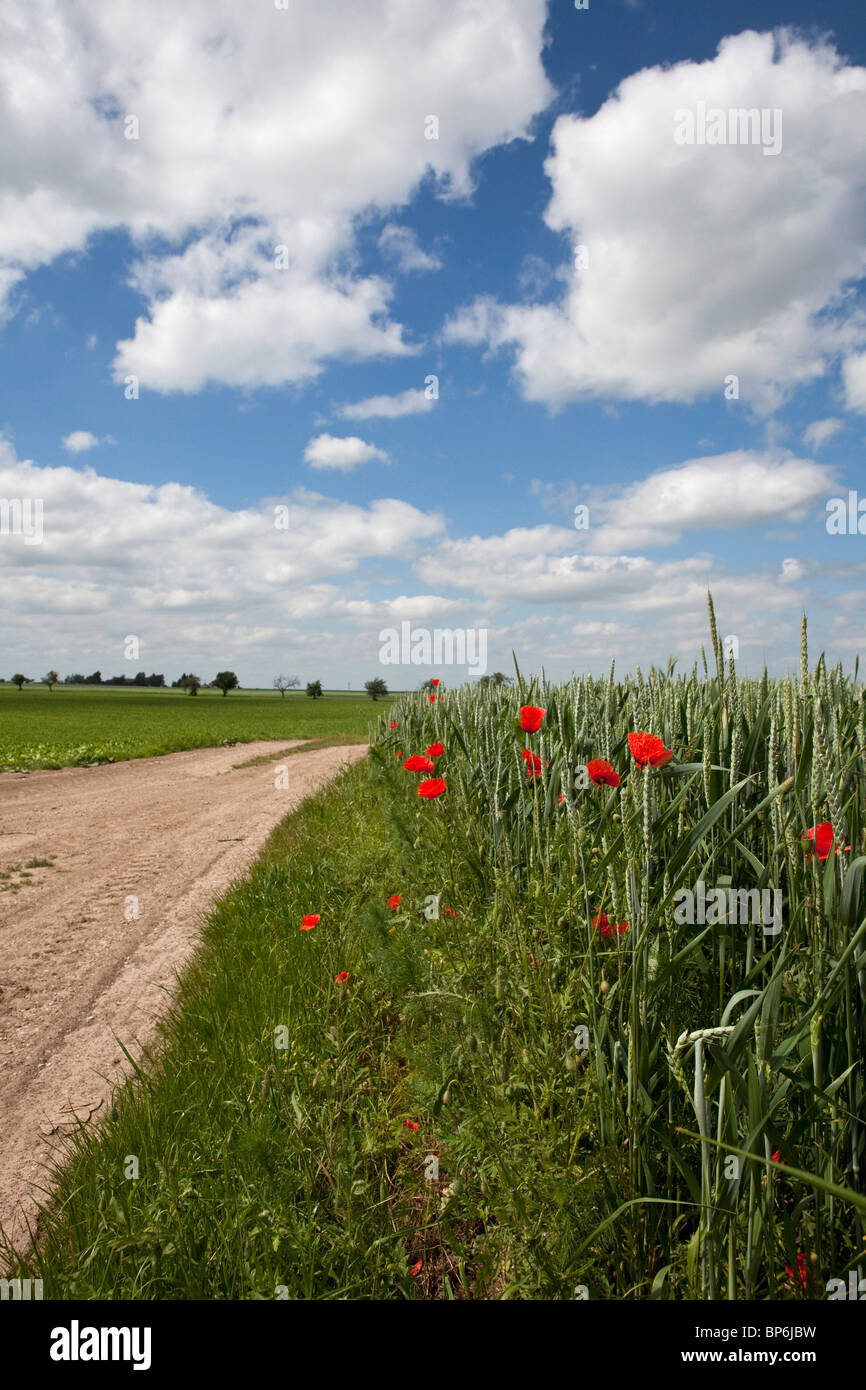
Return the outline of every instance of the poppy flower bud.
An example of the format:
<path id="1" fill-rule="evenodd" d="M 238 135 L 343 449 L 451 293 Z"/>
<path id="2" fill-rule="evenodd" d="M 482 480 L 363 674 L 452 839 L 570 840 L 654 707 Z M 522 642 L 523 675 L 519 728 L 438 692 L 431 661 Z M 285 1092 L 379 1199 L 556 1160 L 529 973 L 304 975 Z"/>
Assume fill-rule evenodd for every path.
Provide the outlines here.
<path id="1" fill-rule="evenodd" d="M 609 991 L 610 987 L 609 983 L 603 979 L 600 984 L 600 993 L 605 996 Z"/>

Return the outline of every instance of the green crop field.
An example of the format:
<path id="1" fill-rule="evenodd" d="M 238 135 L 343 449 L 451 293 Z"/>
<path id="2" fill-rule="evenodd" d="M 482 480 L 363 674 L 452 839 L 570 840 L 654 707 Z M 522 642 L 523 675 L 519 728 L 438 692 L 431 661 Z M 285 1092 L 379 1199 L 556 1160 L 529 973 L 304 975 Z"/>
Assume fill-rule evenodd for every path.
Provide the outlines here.
<path id="1" fill-rule="evenodd" d="M 311 699 L 302 692 L 290 692 L 283 698 L 275 691 L 234 691 L 224 698 L 219 691 L 201 690 L 195 698 L 179 690 L 112 687 L 26 686 L 20 691 L 9 683 L 0 685 L 0 770 L 31 769 L 102 763 L 169 753 L 186 749 L 267 739 L 318 739 L 331 744 L 364 740 L 380 709 L 388 707 L 388 700 L 374 703 L 364 692 L 326 692 L 321 699 Z"/>
<path id="2" fill-rule="evenodd" d="M 78 1131 L 34 1253 L 11 1262 L 59 1298 L 810 1300 L 835 1297 L 863 1264 L 866 1208 L 866 692 L 853 676 L 802 653 L 800 677 L 745 679 L 725 660 L 713 617 L 710 669 L 551 683 L 536 679 L 400 698 L 380 720 L 370 756 L 280 826 L 247 881 L 234 886 L 213 914 L 164 1033 L 161 1060 L 123 1088 L 103 1129 Z M 704 889 L 723 902 L 703 914 Z"/>

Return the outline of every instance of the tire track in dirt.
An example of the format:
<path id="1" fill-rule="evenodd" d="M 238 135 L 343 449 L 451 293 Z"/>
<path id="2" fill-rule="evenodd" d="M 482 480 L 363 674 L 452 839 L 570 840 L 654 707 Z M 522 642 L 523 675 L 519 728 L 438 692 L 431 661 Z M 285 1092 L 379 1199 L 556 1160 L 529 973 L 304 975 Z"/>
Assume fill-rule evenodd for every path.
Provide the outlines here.
<path id="1" fill-rule="evenodd" d="M 129 1071 L 119 1041 L 136 1057 L 153 1038 L 157 1018 L 166 1011 L 176 972 L 194 949 L 203 917 L 226 888 L 248 868 L 276 824 L 346 765 L 365 756 L 366 745 L 320 748 L 286 757 L 288 788 L 275 788 L 274 767 L 281 753 L 302 743 L 283 740 L 192 751 L 89 768 L 0 774 L 0 876 L 0 898 L 0 1225 L 16 1243 L 24 1242 L 45 1185 L 52 1145 L 81 1118 L 105 1114 L 111 1087 Z M 235 763 L 266 755 L 268 762 L 240 769 Z M 20 871 L 28 861 L 48 859 L 52 865 Z"/>

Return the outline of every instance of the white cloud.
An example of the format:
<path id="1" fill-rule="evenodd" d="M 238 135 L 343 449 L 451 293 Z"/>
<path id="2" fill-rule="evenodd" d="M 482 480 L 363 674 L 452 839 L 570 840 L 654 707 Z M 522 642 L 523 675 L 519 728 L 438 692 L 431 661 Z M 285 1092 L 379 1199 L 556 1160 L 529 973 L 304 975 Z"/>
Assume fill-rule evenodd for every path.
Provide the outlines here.
<path id="1" fill-rule="evenodd" d="M 66 657 L 68 669 L 77 669 L 85 651 L 96 650 L 93 666 L 109 659 L 97 655 L 108 647 L 116 654 L 116 670 L 124 670 L 122 640 L 125 633 L 138 633 L 143 640 L 142 664 L 167 660 L 178 652 L 178 670 L 191 649 L 205 653 L 209 662 L 240 644 L 258 648 L 257 659 L 286 640 L 287 628 L 315 622 L 320 653 L 325 628 L 349 627 L 336 641 L 341 654 L 356 642 L 371 660 L 379 620 L 397 614 L 414 617 L 456 610 L 460 601 L 429 594 L 404 599 L 380 599 L 365 592 L 385 563 L 401 567 L 445 530 L 443 518 L 395 498 L 378 499 L 363 508 L 300 488 L 289 496 L 234 511 L 218 506 L 195 488 L 172 483 L 157 487 L 101 476 L 93 468 L 43 467 L 17 458 L 9 445 L 0 439 L 0 496 L 43 499 L 43 540 L 36 546 L 10 535 L 0 541 L 2 588 L 16 593 L 15 610 L 7 615 L 6 650 L 38 660 L 49 646 L 52 665 Z M 289 528 L 277 527 L 277 507 L 288 506 Z"/>
<path id="2" fill-rule="evenodd" d="M 386 452 L 364 441 L 357 436 L 335 437 L 326 432 L 311 439 L 305 448 L 304 459 L 311 467 L 318 469 L 334 469 L 346 472 L 351 471 L 363 463 L 375 459 L 388 462 L 388 456 Z"/>
<path id="3" fill-rule="evenodd" d="M 432 271 L 441 268 L 442 263 L 438 256 L 424 251 L 418 242 L 417 236 L 413 229 L 389 222 L 382 230 L 379 240 L 379 249 L 385 258 L 395 263 L 397 269 L 403 273 Z"/>
<path id="4" fill-rule="evenodd" d="M 590 264 L 570 271 L 570 290 L 558 304 L 503 304 L 482 296 L 444 325 L 445 340 L 512 349 L 524 397 L 556 407 L 584 395 L 687 403 L 705 394 L 722 398 L 725 376 L 738 374 L 741 400 L 769 412 L 797 386 L 823 376 L 833 355 L 864 343 L 866 322 L 842 291 L 866 272 L 861 212 L 866 184 L 860 133 L 866 121 L 866 69 L 845 65 L 831 47 L 790 36 L 748 32 L 724 39 L 714 60 L 648 68 L 628 77 L 593 116 L 563 115 L 555 123 L 547 169 L 553 192 L 544 220 L 573 248 L 586 246 Z M 673 138 L 676 110 L 695 110 L 699 100 L 709 107 L 783 110 L 783 151 L 775 157 L 752 145 L 678 145 Z M 866 402 L 859 366 L 851 365 L 849 395 Z"/>
<path id="5" fill-rule="evenodd" d="M 393 395 L 378 395 L 353 403 L 348 403 L 341 407 L 339 413 L 342 418 L 363 420 L 375 418 L 400 418 L 406 415 L 425 412 L 433 408 L 434 401 L 427 396 L 424 389 L 410 389 Z"/>
<path id="6" fill-rule="evenodd" d="M 388 319 L 389 286 L 382 279 L 357 273 L 356 228 L 371 216 L 387 219 L 406 206 L 426 178 L 440 197 L 465 197 L 472 189 L 471 162 L 491 147 L 529 136 L 532 119 L 554 95 L 541 62 L 546 0 L 456 0 L 446 7 L 396 6 L 392 0 L 329 0 L 329 4 L 239 7 L 234 0 L 149 0 L 146 25 L 139 7 L 92 0 L 5 0 L 0 58 L 0 242 L 0 291 L 8 294 L 28 270 L 83 247 L 98 231 L 126 228 L 142 251 L 134 279 L 148 306 L 113 363 L 116 380 L 134 372 L 144 389 L 193 391 L 212 381 L 247 387 L 310 380 L 329 358 L 400 356 L 409 351 L 402 328 Z M 425 120 L 432 112 L 439 117 L 439 139 L 425 139 Z M 127 115 L 137 118 L 137 139 L 125 139 Z M 288 269 L 277 269 L 276 248 L 285 246 Z"/>
<path id="7" fill-rule="evenodd" d="M 301 268 L 275 269 L 255 229 L 246 229 L 234 240 L 244 245 L 242 280 L 237 280 L 239 266 L 225 254 L 225 243 L 215 236 L 196 242 L 180 256 L 148 260 L 140 267 L 138 282 L 152 301 L 151 317 L 137 319 L 134 337 L 119 343 L 113 365 L 114 379 L 120 384 L 129 373 L 138 376 L 144 389 L 195 392 L 214 382 L 247 389 L 316 379 L 326 358 L 404 357 L 418 350 L 404 341 L 401 328 L 386 318 L 391 288 L 380 278 L 305 273 Z"/>
<path id="8" fill-rule="evenodd" d="M 805 575 L 806 571 L 805 566 L 797 559 L 793 557 L 787 557 L 782 562 L 782 566 L 779 578 L 779 582 L 785 584 L 797 582 Z"/>
<path id="9" fill-rule="evenodd" d="M 741 450 L 688 461 L 677 467 L 656 472 L 591 507 L 586 549 L 605 553 L 674 543 L 682 534 L 706 529 L 727 531 L 748 526 L 804 520 L 810 510 L 825 499 L 834 482 L 831 469 L 813 462 L 772 452 L 759 454 Z"/>
<path id="10" fill-rule="evenodd" d="M 814 643 L 849 652 L 862 643 L 863 563 L 840 559 L 818 567 L 789 559 L 774 563 L 756 548 L 757 566 L 738 574 L 709 554 L 657 561 L 641 555 L 583 553 L 574 529 L 549 525 L 515 528 L 502 535 L 447 537 L 444 517 L 390 497 L 359 507 L 305 488 L 234 511 L 215 504 L 194 487 L 170 483 L 157 487 L 106 477 L 87 467 L 43 468 L 17 457 L 0 438 L 0 496 L 43 499 L 43 541 L 35 546 L 12 534 L 0 539 L 0 585 L 17 599 L 6 615 L 4 639 L 9 668 L 128 671 L 122 655 L 124 635 L 135 632 L 143 642 L 139 667 L 167 672 L 234 666 L 244 684 L 265 683 L 290 661 L 305 677 L 341 683 L 378 674 L 379 630 L 406 620 L 431 626 L 490 626 L 488 669 L 510 670 L 513 646 L 523 667 L 565 676 L 570 670 L 605 670 L 614 656 L 620 669 L 663 661 L 670 650 L 690 665 L 706 639 L 706 589 L 712 588 L 722 631 L 736 634 L 750 663 L 794 670 L 798 662 L 800 613 L 807 608 Z M 827 601 L 827 579 L 841 580 L 847 588 L 843 603 Z M 416 682 L 397 668 L 387 674 L 392 689 Z M 278 527 L 276 507 L 288 507 L 288 528 Z M 528 604 L 531 617 L 513 605 Z"/>
<path id="11" fill-rule="evenodd" d="M 843 428 L 844 422 L 840 419 L 831 417 L 825 419 L 817 420 L 809 424 L 803 432 L 803 440 L 807 447 L 816 451 L 836 435 Z"/>
<path id="12" fill-rule="evenodd" d="M 845 396 L 845 403 L 848 409 L 860 412 L 866 412 L 866 351 L 857 355 L 850 355 L 843 363 L 843 381 Z"/>
<path id="13" fill-rule="evenodd" d="M 749 526 L 802 521 L 817 504 L 822 504 L 834 483 L 832 471 L 827 467 L 774 450 L 761 453 L 739 450 L 728 453 L 697 458 L 617 488 L 605 486 L 587 474 L 581 486 L 531 479 L 529 493 L 539 498 L 545 510 L 573 513 L 576 503 L 589 507 L 589 526 L 573 533 L 570 544 L 579 546 L 581 553 L 620 553 L 648 547 L 670 546 L 687 533 L 705 530 L 729 531 Z"/>
<path id="14" fill-rule="evenodd" d="M 62 445 L 65 450 L 72 453 L 78 453 L 90 450 L 99 444 L 99 438 L 87 430 L 77 430 L 62 438 Z"/>

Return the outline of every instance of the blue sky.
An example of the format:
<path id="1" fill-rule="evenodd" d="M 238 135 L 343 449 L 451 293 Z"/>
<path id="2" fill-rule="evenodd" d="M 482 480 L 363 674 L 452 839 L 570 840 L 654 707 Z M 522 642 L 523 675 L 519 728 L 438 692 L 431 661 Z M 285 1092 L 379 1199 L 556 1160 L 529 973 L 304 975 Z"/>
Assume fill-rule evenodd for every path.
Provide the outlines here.
<path id="1" fill-rule="evenodd" d="M 741 669 L 785 671 L 798 664 L 800 614 L 808 611 L 814 646 L 849 667 L 862 643 L 866 536 L 827 534 L 827 500 L 866 487 L 866 317 L 862 292 L 866 261 L 866 22 L 848 5 L 775 4 L 592 1 L 585 12 L 562 0 L 460 0 L 432 9 L 406 0 L 243 6 L 237 0 L 67 5 L 9 0 L 0 22 L 0 498 L 42 500 L 42 543 L 0 533 L 6 670 L 164 671 L 236 669 L 243 685 L 266 684 L 281 670 L 341 687 L 383 673 L 394 688 L 418 684 L 431 670 L 380 666 L 380 631 L 395 626 L 487 629 L 489 669 L 544 668 L 550 676 L 696 659 L 706 632 L 705 588 L 712 586 L 723 632 L 738 637 Z M 781 144 L 678 144 L 674 113 L 708 109 L 776 112 Z M 128 634 L 140 637 L 140 660 L 123 659 Z M 574 529 L 574 505 L 589 506 L 589 529 Z M 287 530 L 273 524 L 280 505 L 289 506 Z M 432 374 L 439 399 L 423 399 Z"/>

